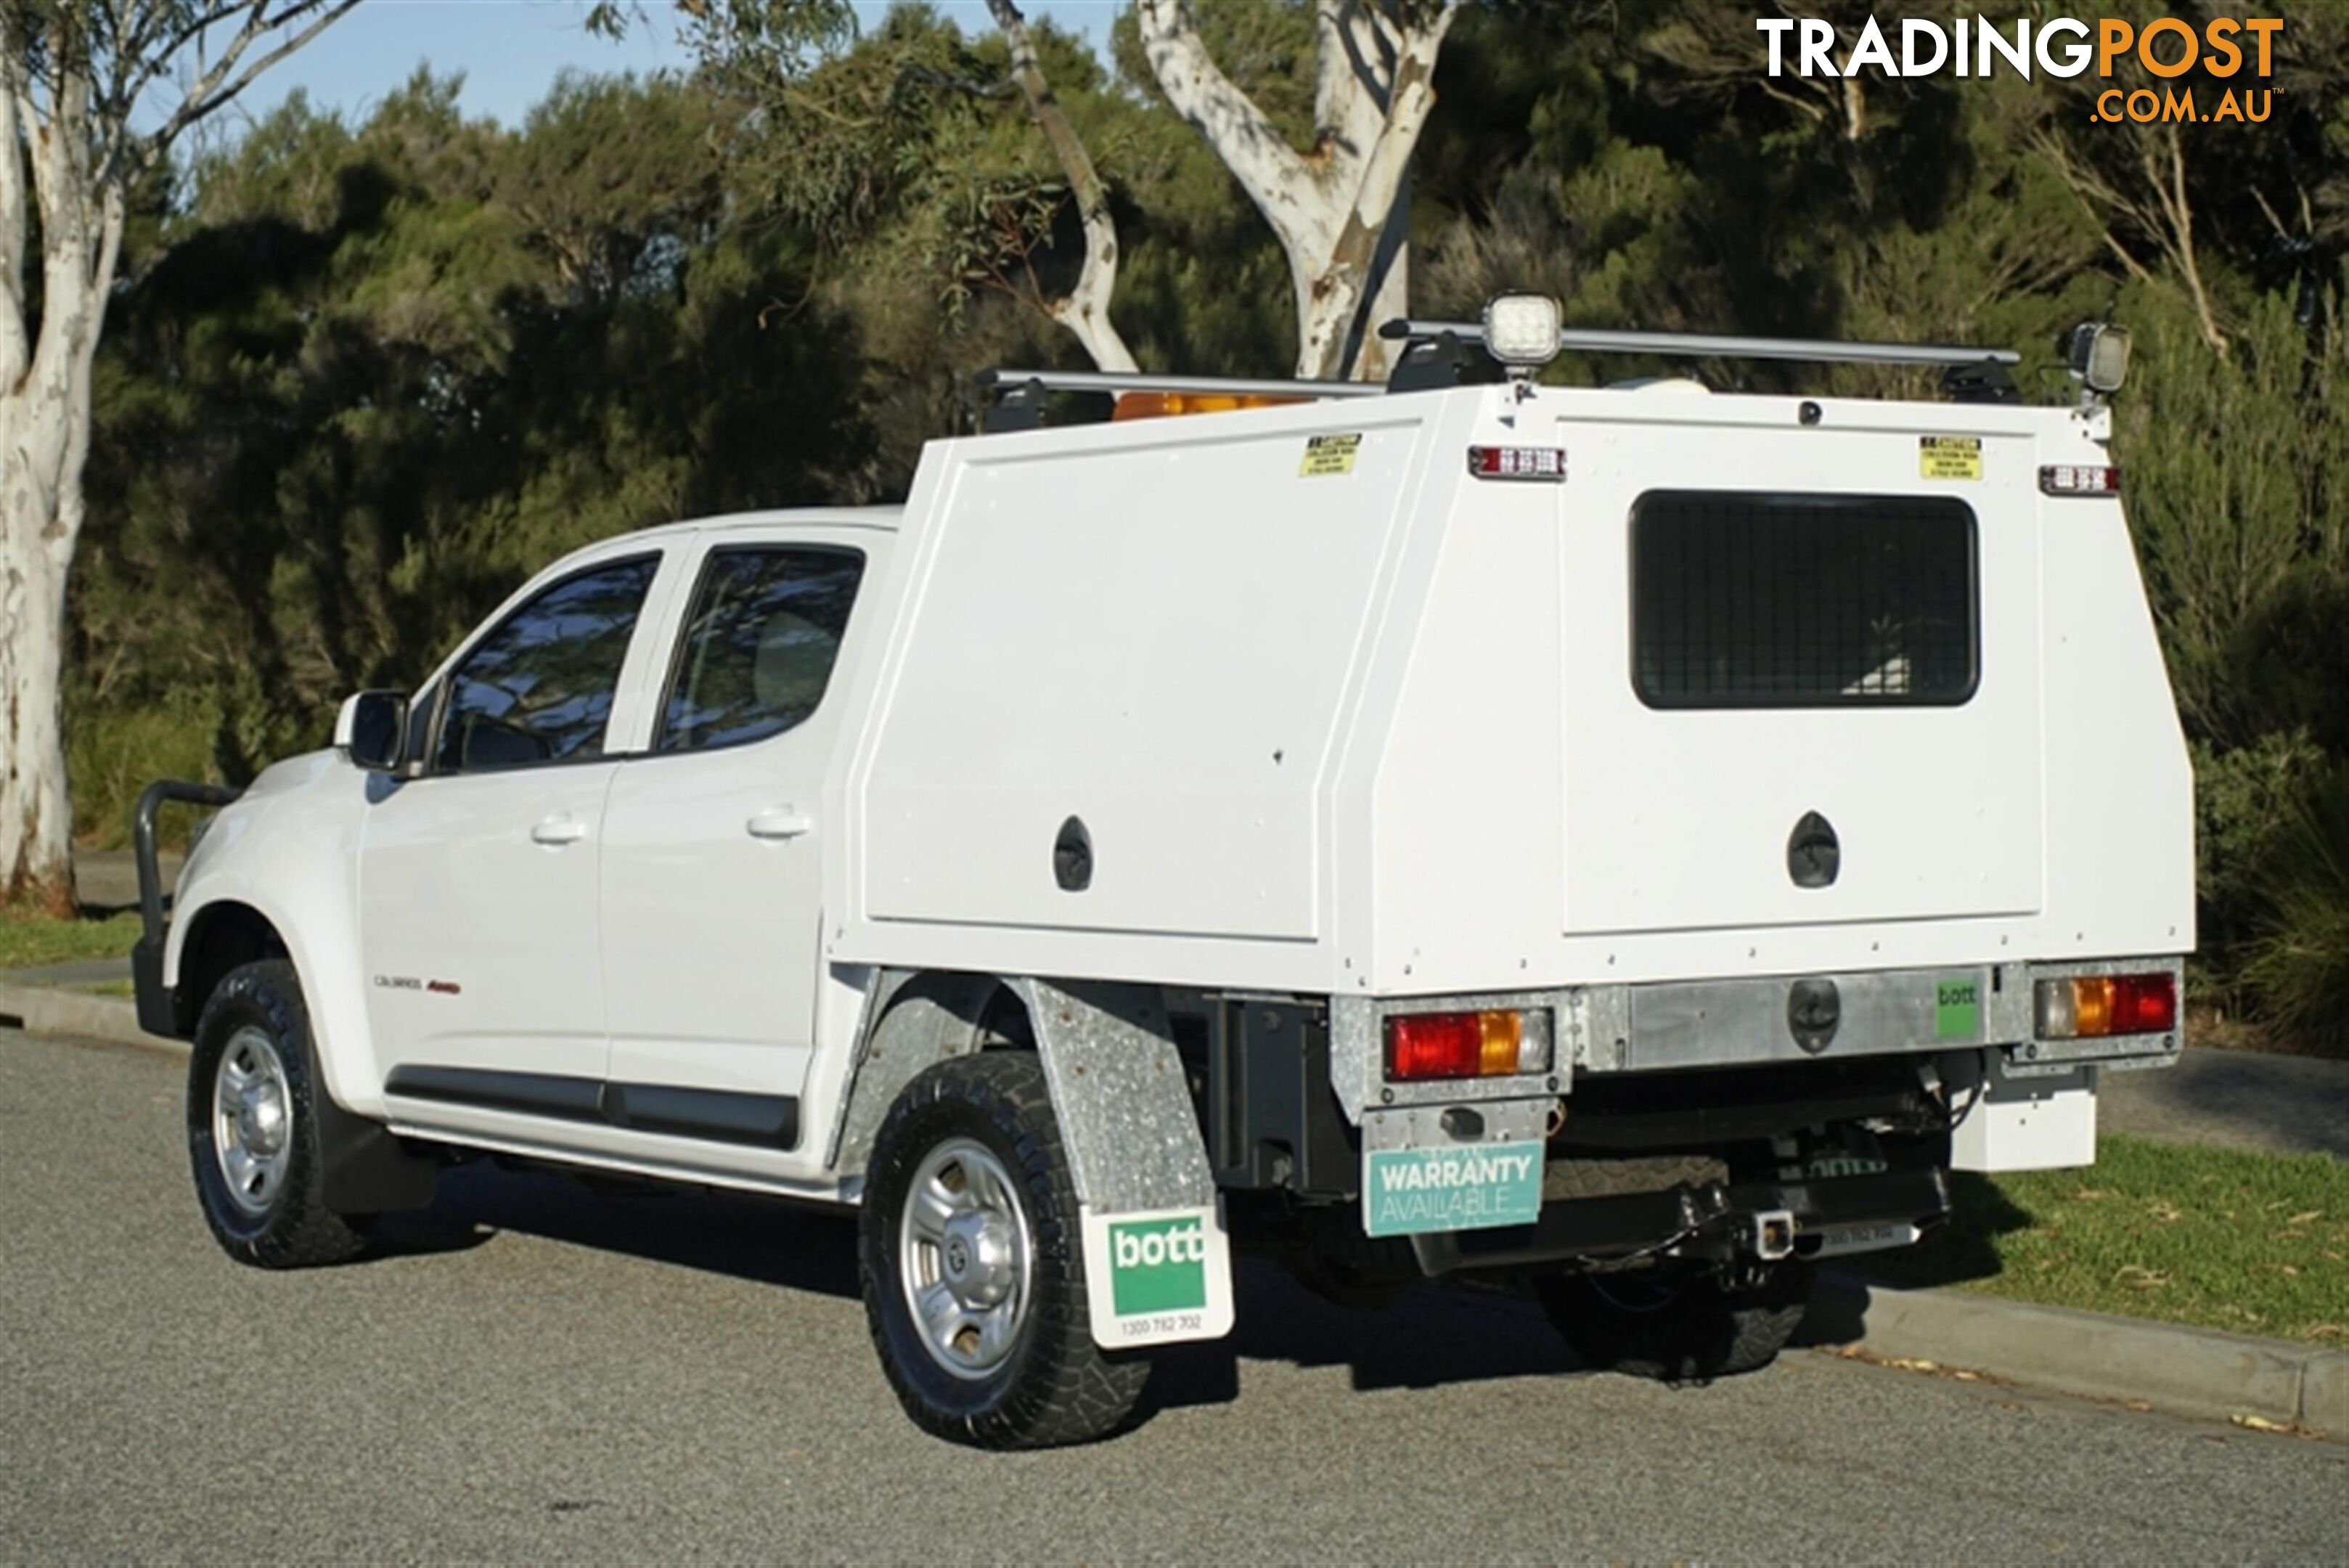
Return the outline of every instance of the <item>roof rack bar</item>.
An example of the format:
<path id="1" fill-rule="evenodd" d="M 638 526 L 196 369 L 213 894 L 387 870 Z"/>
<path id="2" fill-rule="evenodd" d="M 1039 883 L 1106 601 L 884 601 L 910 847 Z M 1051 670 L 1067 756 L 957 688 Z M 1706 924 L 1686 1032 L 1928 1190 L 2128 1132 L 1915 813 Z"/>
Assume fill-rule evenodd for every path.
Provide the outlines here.
<path id="1" fill-rule="evenodd" d="M 1699 334 L 1568 328 L 1560 332 L 1560 349 L 1578 352 L 1703 356 L 1831 363 L 1866 363 L 1940 366 L 2021 363 L 2021 355 L 2013 350 L 1967 347 L 1777 338 Z M 1463 340 L 1482 340 L 1481 324 L 1394 320 L 1381 327 L 1381 337 L 1390 339 L 1432 338 L 1448 333 Z"/>
<path id="2" fill-rule="evenodd" d="M 1381 383 L 1326 380 L 1296 380 L 1089 371 L 995 369 L 980 373 L 977 380 L 981 391 L 1003 392 L 1031 386 L 1060 392 L 1164 392 L 1171 393 L 1283 396 L 1303 399 L 1377 396 L 1387 390 Z"/>

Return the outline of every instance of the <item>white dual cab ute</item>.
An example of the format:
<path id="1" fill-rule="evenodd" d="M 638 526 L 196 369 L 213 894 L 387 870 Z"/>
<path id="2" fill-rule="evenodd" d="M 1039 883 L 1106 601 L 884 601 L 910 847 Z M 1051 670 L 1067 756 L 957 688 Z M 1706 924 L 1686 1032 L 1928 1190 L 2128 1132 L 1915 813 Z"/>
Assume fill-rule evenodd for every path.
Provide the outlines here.
<path id="1" fill-rule="evenodd" d="M 287 1268 L 357 1253 L 372 1216 L 429 1203 L 439 1168 L 480 1155 L 861 1207 L 862 1286 L 879 1358 L 912 1418 L 939 1436 L 999 1448 L 1081 1440 L 1125 1420 L 1156 1345 L 1227 1333 L 1236 1248 L 1358 1303 L 1451 1273 L 1522 1282 L 1588 1361 L 1663 1376 L 1710 1376 L 1766 1363 L 1800 1318 L 1816 1260 L 1910 1243 L 1947 1215 L 1950 1171 L 2089 1163 L 2097 1073 L 2174 1062 L 2193 911 L 2189 767 L 2106 447 L 2120 335 L 2080 334 L 2076 405 L 2023 408 L 1992 350 L 1563 333 L 1550 301 L 1504 296 L 1478 326 L 1414 324 L 1390 386 L 1003 374 L 989 432 L 929 445 L 904 508 L 767 513 L 664 526 L 594 545 L 526 584 L 413 693 L 365 692 L 344 705 L 332 749 L 274 764 L 242 791 L 161 783 L 140 806 L 149 932 L 136 964 L 147 1027 L 193 1040 L 188 1129 L 202 1211 L 233 1257 Z M 1559 348 L 1941 365 L 1949 399 L 1913 401 L 1713 394 L 1691 380 L 1558 389 L 1531 377 Z M 188 857 L 169 922 L 152 872 L 156 808 L 175 798 L 221 806 Z M 1114 420 L 1071 422 L 1102 391 L 1128 391 Z"/>

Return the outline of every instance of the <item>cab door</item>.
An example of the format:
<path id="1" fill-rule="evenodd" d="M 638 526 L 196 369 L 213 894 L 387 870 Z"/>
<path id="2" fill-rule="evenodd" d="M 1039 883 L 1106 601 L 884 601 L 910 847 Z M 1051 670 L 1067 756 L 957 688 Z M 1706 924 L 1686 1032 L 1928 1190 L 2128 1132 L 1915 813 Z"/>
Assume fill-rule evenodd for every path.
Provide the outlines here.
<path id="1" fill-rule="evenodd" d="M 711 532 L 693 571 L 646 752 L 622 764 L 611 786 L 601 860 L 602 950 L 611 1041 L 608 1077 L 630 1131 L 785 1151 L 802 1147 L 799 1104 L 815 1042 L 822 909 L 821 789 L 838 726 L 837 702 L 828 703 L 867 562 L 864 545 L 767 528 Z"/>
<path id="2" fill-rule="evenodd" d="M 419 724 L 425 762 L 415 777 L 378 776 L 361 837 L 359 900 L 370 1024 L 388 1094 L 440 1105 L 584 1119 L 595 1116 L 605 1048 L 603 988 L 598 984 L 597 864 L 605 801 L 618 765 L 613 750 L 628 720 L 622 695 L 652 641 L 649 606 L 661 576 L 663 552 L 639 550 L 583 566 L 542 587 L 484 632 L 432 688 L 436 710 Z"/>

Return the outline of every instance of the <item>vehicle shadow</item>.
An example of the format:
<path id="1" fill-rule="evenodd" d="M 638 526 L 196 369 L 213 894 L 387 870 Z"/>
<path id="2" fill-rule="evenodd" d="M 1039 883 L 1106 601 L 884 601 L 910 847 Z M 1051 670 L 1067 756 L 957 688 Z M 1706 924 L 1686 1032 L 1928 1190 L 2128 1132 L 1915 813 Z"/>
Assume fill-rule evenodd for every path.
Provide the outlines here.
<path id="1" fill-rule="evenodd" d="M 2036 1218 L 2007 1195 L 1990 1177 L 1971 1171 L 1951 1174 L 1951 1211 L 1947 1221 L 1913 1246 L 1894 1251 L 1859 1255 L 1852 1260 L 1847 1272 L 1899 1288 L 1927 1288 L 1994 1276 L 2004 1271 L 2002 1244 L 2003 1237 L 2033 1227 Z"/>
<path id="2" fill-rule="evenodd" d="M 1231 1403 L 1238 1395 L 1242 1362 L 1281 1363 L 1305 1368 L 1344 1367 L 1355 1390 L 1409 1389 L 1588 1371 L 1567 1348 L 1532 1299 L 1513 1291 L 1458 1282 L 1429 1282 L 1376 1308 L 1341 1306 L 1315 1296 L 1273 1263 L 1242 1259 L 1235 1270 L 1237 1327 L 1224 1341 L 1171 1347 L 1161 1353 L 1138 1417 L 1159 1409 Z"/>
<path id="3" fill-rule="evenodd" d="M 443 1170 L 431 1209 L 382 1217 L 370 1239 L 368 1257 L 409 1256 L 471 1250 L 507 1231 L 770 1284 L 843 1297 L 857 1296 L 854 1217 L 754 1195 L 505 1167 L 485 1158 Z"/>
<path id="4" fill-rule="evenodd" d="M 368 1257 L 386 1258 L 468 1251 L 512 1232 L 785 1288 L 850 1299 L 858 1297 L 855 1217 L 748 1194 L 577 1178 L 481 1160 L 444 1170 L 435 1202 L 428 1211 L 384 1216 L 373 1232 Z M 1307 1367 L 1345 1366 L 1359 1390 L 1392 1389 L 1557 1374 L 1581 1369 L 1531 1300 L 1510 1292 L 1450 1282 L 1427 1283 L 1377 1309 L 1350 1309 L 1318 1299 L 1272 1263 L 1244 1258 L 1235 1263 L 1238 1326 L 1226 1341 L 1163 1351 L 1143 1411 L 1231 1402 L 1237 1397 L 1241 1361 L 1275 1362 Z"/>
<path id="5" fill-rule="evenodd" d="M 746 1194 L 510 1168 L 484 1160 L 447 1169 L 431 1210 L 383 1218 L 371 1240 L 370 1257 L 408 1256 L 471 1250 L 507 1231 L 843 1300 L 858 1297 L 854 1216 Z M 1373 1309 L 1336 1305 L 1313 1294 L 1273 1263 L 1246 1257 L 1236 1262 L 1237 1328 L 1226 1340 L 1164 1349 L 1134 1421 L 1164 1410 L 1236 1402 L 1244 1363 L 1276 1363 L 1305 1368 L 1345 1368 L 1353 1389 L 1373 1391 L 1588 1373 L 1525 1293 L 1473 1280 L 1428 1282 Z M 2032 1220 L 1984 1178 L 1959 1175 L 1954 1221 L 1920 1248 L 1872 1260 L 1868 1274 L 1905 1286 L 1950 1282 L 1999 1272 L 1998 1237 Z M 1823 1277 L 1794 1346 L 1841 1346 L 1864 1338 L 1868 1294 L 1847 1277 Z"/>

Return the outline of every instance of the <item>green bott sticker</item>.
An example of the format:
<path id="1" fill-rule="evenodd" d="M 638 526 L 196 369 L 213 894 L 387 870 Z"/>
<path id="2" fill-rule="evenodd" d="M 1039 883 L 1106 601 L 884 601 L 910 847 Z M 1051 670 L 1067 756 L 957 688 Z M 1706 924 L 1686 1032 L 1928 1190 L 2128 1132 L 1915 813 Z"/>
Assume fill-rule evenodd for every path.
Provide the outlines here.
<path id="1" fill-rule="evenodd" d="M 1980 982 L 1972 977 L 1943 978 L 1937 981 L 1936 1015 L 1936 1039 L 1943 1041 L 1973 1039 L 1980 1032 Z"/>
<path id="2" fill-rule="evenodd" d="M 1194 1218 L 1111 1224 L 1109 1230 L 1113 1306 L 1117 1315 L 1200 1310 L 1206 1306 L 1206 1239 L 1204 1222 Z"/>

